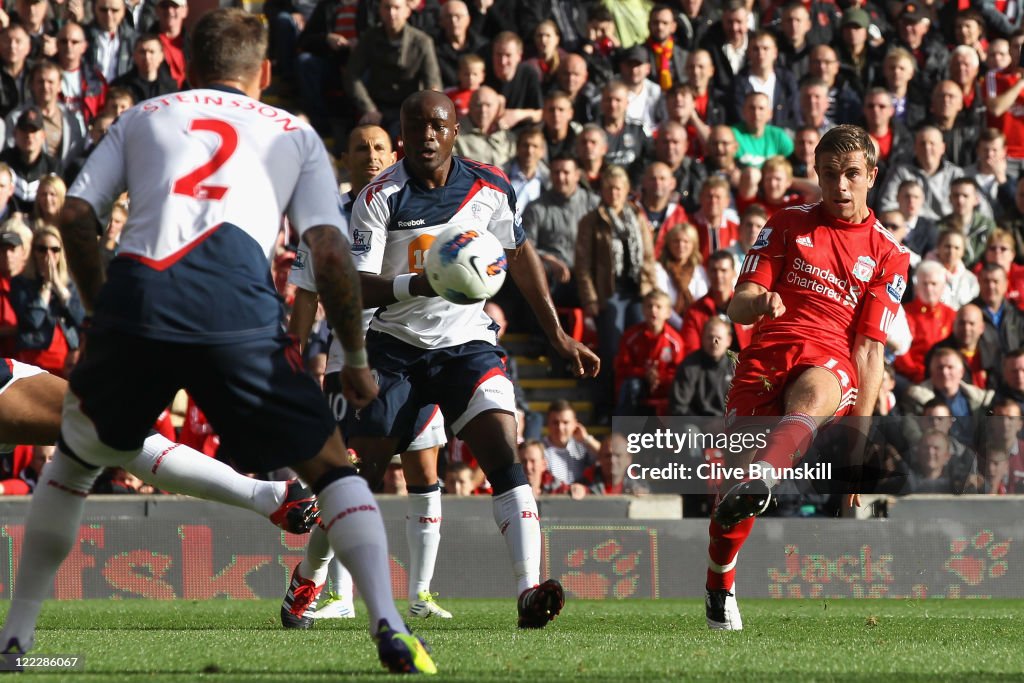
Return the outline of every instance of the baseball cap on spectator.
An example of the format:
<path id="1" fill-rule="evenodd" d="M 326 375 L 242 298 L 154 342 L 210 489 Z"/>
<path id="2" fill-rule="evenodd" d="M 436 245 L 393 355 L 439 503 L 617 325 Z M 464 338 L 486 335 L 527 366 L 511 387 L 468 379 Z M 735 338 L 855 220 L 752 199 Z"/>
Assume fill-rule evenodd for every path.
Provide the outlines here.
<path id="1" fill-rule="evenodd" d="M 179 7 L 183 7 L 187 5 L 187 0 L 160 0 L 159 4 L 168 3 L 179 6 Z"/>
<path id="2" fill-rule="evenodd" d="M 44 128 L 43 116 L 37 107 L 32 106 L 25 109 L 19 116 L 16 123 L 16 129 L 28 132 L 36 132 Z"/>
<path id="3" fill-rule="evenodd" d="M 914 23 L 926 19 L 931 20 L 931 12 L 927 6 L 915 0 L 912 0 L 904 4 L 899 14 L 899 20 L 904 20 L 910 23 Z"/>
<path id="4" fill-rule="evenodd" d="M 5 245 L 19 247 L 23 244 L 21 237 L 16 232 L 10 231 L 12 232 L 6 232 L 0 233 L 0 245 Z"/>
<path id="5" fill-rule="evenodd" d="M 631 61 L 642 64 L 648 62 L 648 53 L 641 45 L 636 45 L 622 52 L 619 59 L 619 64 L 621 65 Z"/>
<path id="6" fill-rule="evenodd" d="M 871 25 L 871 20 L 870 16 L 865 10 L 858 8 L 851 8 L 843 12 L 841 27 L 850 26 L 855 26 L 859 28 L 866 29 Z"/>

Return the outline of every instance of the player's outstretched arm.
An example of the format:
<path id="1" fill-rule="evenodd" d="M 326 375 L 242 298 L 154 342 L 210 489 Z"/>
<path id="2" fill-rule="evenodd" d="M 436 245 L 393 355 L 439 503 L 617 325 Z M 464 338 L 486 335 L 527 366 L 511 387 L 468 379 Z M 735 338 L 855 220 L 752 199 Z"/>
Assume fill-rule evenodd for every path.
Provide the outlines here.
<path id="1" fill-rule="evenodd" d="M 744 282 L 738 286 L 728 307 L 727 313 L 733 322 L 746 325 L 755 324 L 763 315 L 768 315 L 773 319 L 777 318 L 784 314 L 786 309 L 779 294 L 767 290 L 764 286 L 751 282 Z"/>
<path id="2" fill-rule="evenodd" d="M 421 273 L 401 275 L 394 279 L 374 274 L 360 271 L 359 275 L 362 288 L 364 305 L 370 309 L 395 303 L 399 300 L 395 293 L 396 282 L 400 282 L 399 287 L 404 288 L 407 284 L 409 297 L 417 296 L 426 297 L 438 296 L 433 290 L 425 274 Z"/>
<path id="3" fill-rule="evenodd" d="M 345 360 L 342 375 L 343 393 L 350 404 L 358 408 L 365 406 L 377 396 L 377 386 L 369 370 L 361 321 L 362 305 L 360 279 L 340 232 L 336 226 L 321 225 L 310 228 L 302 236 L 310 248 L 318 293 L 323 301 L 328 321 L 345 351 Z"/>
<path id="4" fill-rule="evenodd" d="M 590 349 L 568 336 L 561 327 L 554 307 L 541 261 L 531 242 L 527 239 L 517 249 L 507 249 L 508 270 L 523 296 L 530 305 L 542 328 L 559 355 L 572 363 L 574 374 L 579 377 L 595 377 L 600 370 L 600 360 Z"/>
<path id="5" fill-rule="evenodd" d="M 84 200 L 74 197 L 68 197 L 63 207 L 60 222 L 60 229 L 65 248 L 69 268 L 78 288 L 80 297 L 87 314 L 92 313 L 99 292 L 105 280 L 105 273 L 102 263 L 97 235 L 100 234 L 100 225 L 92 206 Z"/>

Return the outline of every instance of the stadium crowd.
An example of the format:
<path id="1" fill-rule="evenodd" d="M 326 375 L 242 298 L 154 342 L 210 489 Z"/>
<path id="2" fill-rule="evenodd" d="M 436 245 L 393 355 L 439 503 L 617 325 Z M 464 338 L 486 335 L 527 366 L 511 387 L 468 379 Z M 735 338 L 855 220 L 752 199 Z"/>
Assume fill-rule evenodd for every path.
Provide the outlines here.
<path id="1" fill-rule="evenodd" d="M 554 301 L 574 332 L 600 352 L 604 369 L 591 388 L 597 422 L 615 415 L 723 416 L 734 355 L 750 341 L 751 330 L 724 315 L 746 255 L 775 211 L 819 200 L 813 150 L 822 133 L 838 123 L 861 124 L 876 143 L 880 173 L 869 198 L 878 220 L 911 251 L 912 274 L 902 301 L 909 335 L 890 344 L 891 365 L 876 408 L 879 417 L 927 416 L 928 426 L 895 426 L 885 466 L 905 474 L 902 491 L 1024 493 L 1024 450 L 1019 436 L 1024 394 L 1024 85 L 1022 9 L 1018 3 L 989 0 L 890 1 L 854 0 L 678 0 L 657 4 L 644 0 L 270 0 L 261 7 L 271 31 L 275 104 L 303 112 L 339 155 L 356 125 L 379 124 L 397 141 L 399 104 L 414 91 L 435 88 L 449 94 L 462 118 L 455 153 L 504 169 L 517 193 L 517 212 L 542 259 Z M 187 0 L 16 0 L 0 13 L 0 109 L 4 142 L 0 165 L 0 342 L 4 355 L 66 377 L 76 358 L 85 313 L 68 271 L 56 222 L 68 185 L 117 115 L 140 100 L 187 90 Z M 535 493 L 587 494 L 643 493 L 641 485 L 622 476 L 630 460 L 621 434 L 594 439 L 565 400 L 552 403 L 544 420 L 519 400 L 524 426 L 520 454 Z M 3 493 L 27 493 L 46 449 L 20 448 L 1 462 Z M 446 478 L 449 493 L 484 492 L 487 484 L 466 449 L 455 443 Z M 177 439 L 213 456 L 218 443 L 201 413 L 189 403 Z M 131 207 L 125 197 L 112 206 L 101 244 L 111 258 Z M 511 282 L 496 299 L 512 323 L 533 319 Z M 283 295 L 294 246 L 283 229 L 274 273 Z M 320 325 L 321 343 L 310 343 L 309 366 L 323 374 L 326 332 Z M 141 489 L 123 471 L 106 477 L 110 491 Z M 967 418 L 1002 417 L 997 429 L 966 429 Z"/>

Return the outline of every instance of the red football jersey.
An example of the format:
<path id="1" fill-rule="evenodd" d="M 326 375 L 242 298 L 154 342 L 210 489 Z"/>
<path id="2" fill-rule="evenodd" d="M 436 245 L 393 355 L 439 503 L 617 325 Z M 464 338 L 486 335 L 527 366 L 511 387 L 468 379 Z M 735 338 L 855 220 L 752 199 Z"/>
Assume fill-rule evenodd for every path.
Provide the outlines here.
<path id="1" fill-rule="evenodd" d="M 818 203 L 785 209 L 773 215 L 746 256 L 737 283 L 753 282 L 779 294 L 786 308 L 786 313 L 776 319 L 763 318 L 754 329 L 754 338 L 749 351 L 756 354 L 756 348 L 778 344 L 799 345 L 807 341 L 839 358 L 849 358 L 857 333 L 884 343 L 904 292 L 909 263 L 909 253 L 877 220 L 873 212 L 860 224 L 849 223 L 830 216 Z"/>
<path id="2" fill-rule="evenodd" d="M 1006 112 L 999 116 L 988 115 L 988 125 L 998 129 L 1003 132 L 1006 138 L 1006 146 L 1007 156 L 1011 158 L 1019 158 L 1024 157 L 1024 95 L 1019 95 L 1017 99 Z M 990 73 L 986 75 L 986 94 L 988 98 L 993 98 L 1010 89 L 1020 78 L 1015 66 L 1009 69 L 996 73 Z"/>

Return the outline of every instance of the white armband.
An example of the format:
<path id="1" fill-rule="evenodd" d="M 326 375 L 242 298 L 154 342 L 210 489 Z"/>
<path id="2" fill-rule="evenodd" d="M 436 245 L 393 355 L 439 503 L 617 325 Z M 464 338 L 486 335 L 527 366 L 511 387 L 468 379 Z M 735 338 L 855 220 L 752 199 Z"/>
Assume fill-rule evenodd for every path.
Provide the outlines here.
<path id="1" fill-rule="evenodd" d="M 344 352 L 343 363 L 345 367 L 358 368 L 366 368 L 369 366 L 367 352 L 365 347 L 355 351 L 349 351 L 347 350 Z"/>
<path id="2" fill-rule="evenodd" d="M 412 294 L 410 290 L 411 282 L 416 274 L 403 274 L 394 278 L 393 283 L 393 294 L 398 302 L 407 301 L 413 299 L 416 295 Z"/>

